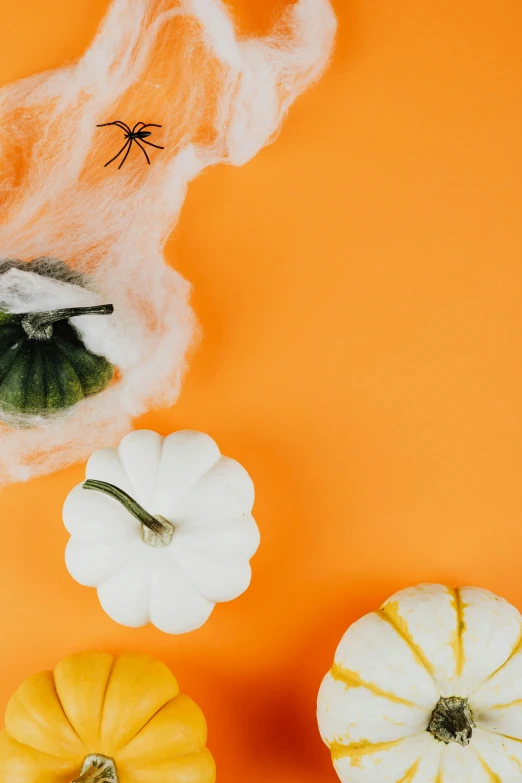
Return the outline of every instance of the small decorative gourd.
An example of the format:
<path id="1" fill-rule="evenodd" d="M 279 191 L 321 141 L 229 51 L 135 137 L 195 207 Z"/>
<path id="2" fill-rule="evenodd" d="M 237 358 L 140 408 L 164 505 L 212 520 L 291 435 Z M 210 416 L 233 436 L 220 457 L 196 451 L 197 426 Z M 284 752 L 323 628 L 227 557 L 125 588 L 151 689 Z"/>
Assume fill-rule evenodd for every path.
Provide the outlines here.
<path id="1" fill-rule="evenodd" d="M 382 608 L 359 619 L 346 632 L 337 649 L 334 665 L 322 682 L 318 700 L 318 722 L 322 738 L 329 747 L 335 768 L 342 783 L 514 783 L 522 781 L 522 617 L 508 602 L 481 588 L 465 587 L 455 590 L 442 585 L 426 584 L 400 591 L 383 604 Z"/>
<path id="2" fill-rule="evenodd" d="M 50 311 L 15 314 L 0 311 L 0 407 L 8 413 L 37 415 L 50 414 L 73 406 L 85 397 L 98 393 L 110 383 L 114 374 L 114 368 L 104 357 L 93 354 L 86 347 L 68 319 L 86 315 L 107 315 L 113 312 L 112 304 L 99 306 L 68 308 Z"/>
<path id="3" fill-rule="evenodd" d="M 7 705 L 4 730 L 0 734 L 0 781 L 9 783 L 173 783 L 215 783 L 215 764 L 206 746 L 207 732 L 205 718 L 193 701 L 181 693 L 176 680 L 166 665 L 145 655 L 128 653 L 115 656 L 94 651 L 70 656 L 57 665 L 53 672 L 47 671 L 30 677 L 14 694 Z"/>
<path id="4" fill-rule="evenodd" d="M 233 600 L 247 589 L 251 578 L 250 559 L 259 546 L 259 531 L 251 513 L 254 500 L 253 483 L 244 468 L 236 461 L 222 456 L 216 443 L 206 433 L 179 431 L 164 438 L 154 432 L 142 430 L 127 434 L 118 447 L 99 450 L 88 461 L 85 482 L 72 490 L 65 502 L 63 513 L 64 523 L 71 535 L 66 552 L 66 565 L 72 576 L 83 585 L 96 587 L 102 607 L 113 620 L 124 625 L 136 627 L 151 623 L 167 633 L 183 633 L 200 627 L 208 618 L 216 603 Z"/>
<path id="5" fill-rule="evenodd" d="M 89 349 L 75 326 L 85 316 L 113 314 L 113 304 L 85 304 L 94 295 L 85 288 L 86 280 L 56 259 L 40 258 L 30 262 L 11 260 L 0 261 L 0 416 L 10 422 L 32 424 L 72 407 L 85 398 L 98 393 L 108 386 L 113 378 L 115 369 L 109 360 Z"/>

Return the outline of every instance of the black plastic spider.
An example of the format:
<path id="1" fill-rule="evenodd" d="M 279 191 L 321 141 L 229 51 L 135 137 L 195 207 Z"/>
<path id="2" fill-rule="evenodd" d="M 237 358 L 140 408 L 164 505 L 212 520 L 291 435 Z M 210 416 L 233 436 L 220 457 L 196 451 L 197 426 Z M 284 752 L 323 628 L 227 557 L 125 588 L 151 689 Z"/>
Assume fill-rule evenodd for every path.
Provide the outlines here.
<path id="1" fill-rule="evenodd" d="M 96 127 L 105 127 L 114 125 L 122 129 L 125 133 L 126 143 L 114 157 L 106 163 L 104 167 L 106 167 L 120 156 L 127 147 L 126 153 L 118 168 L 119 170 L 123 165 L 129 153 L 133 143 L 137 144 L 143 152 L 149 165 L 150 161 L 146 150 L 140 142 L 159 149 L 164 149 L 164 147 L 154 144 L 145 139 L 152 134 L 144 128 L 152 127 L 161 128 L 162 126 L 157 124 L 138 122 L 132 129 L 122 121 L 115 121 L 98 125 Z"/>

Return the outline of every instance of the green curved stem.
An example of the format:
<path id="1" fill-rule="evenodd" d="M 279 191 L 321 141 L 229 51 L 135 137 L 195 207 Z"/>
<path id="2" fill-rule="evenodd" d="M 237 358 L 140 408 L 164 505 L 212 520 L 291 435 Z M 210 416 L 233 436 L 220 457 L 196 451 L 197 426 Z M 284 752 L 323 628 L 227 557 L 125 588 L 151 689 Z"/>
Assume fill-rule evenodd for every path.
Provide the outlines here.
<path id="1" fill-rule="evenodd" d="M 20 314 L 20 318 L 22 326 L 30 339 L 47 340 L 51 338 L 53 333 L 53 324 L 60 321 L 75 317 L 87 315 L 111 315 L 114 311 L 114 306 L 110 304 L 58 309 L 56 310 Z"/>
<path id="2" fill-rule="evenodd" d="M 165 531 L 165 525 L 158 519 L 150 514 L 128 494 L 119 488 L 107 482 L 92 479 L 88 479 L 83 483 L 83 488 L 89 490 L 95 490 L 103 493 L 116 500 L 133 516 L 143 525 L 155 533 L 160 534 Z"/>

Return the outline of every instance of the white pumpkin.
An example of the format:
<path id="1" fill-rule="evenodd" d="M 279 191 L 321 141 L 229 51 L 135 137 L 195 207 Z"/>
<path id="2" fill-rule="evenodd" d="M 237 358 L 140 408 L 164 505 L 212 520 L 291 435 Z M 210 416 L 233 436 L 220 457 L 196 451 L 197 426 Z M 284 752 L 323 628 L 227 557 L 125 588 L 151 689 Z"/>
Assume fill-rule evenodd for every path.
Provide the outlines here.
<path id="1" fill-rule="evenodd" d="M 466 587 L 456 590 L 440 585 L 428 584 L 403 590 L 388 600 L 380 609 L 365 616 L 350 627 L 339 644 L 333 666 L 321 685 L 318 701 L 318 723 L 323 739 L 329 747 L 337 774 L 343 783 L 514 783 L 522 781 L 522 619 L 518 611 L 506 601 L 481 588 Z"/>
<path id="2" fill-rule="evenodd" d="M 166 633 L 183 633 L 200 627 L 208 618 L 216 603 L 234 599 L 248 588 L 251 577 L 250 559 L 259 546 L 259 532 L 251 513 L 254 500 L 253 483 L 244 468 L 236 461 L 222 456 L 217 445 L 209 436 L 199 432 L 179 431 L 164 438 L 154 432 L 142 430 L 129 433 L 118 447 L 99 450 L 89 458 L 86 471 L 87 481 L 74 488 L 66 499 L 63 511 L 64 523 L 71 536 L 66 549 L 66 565 L 72 576 L 83 585 L 96 587 L 102 607 L 110 617 L 120 624 L 136 627 L 151 623 Z"/>

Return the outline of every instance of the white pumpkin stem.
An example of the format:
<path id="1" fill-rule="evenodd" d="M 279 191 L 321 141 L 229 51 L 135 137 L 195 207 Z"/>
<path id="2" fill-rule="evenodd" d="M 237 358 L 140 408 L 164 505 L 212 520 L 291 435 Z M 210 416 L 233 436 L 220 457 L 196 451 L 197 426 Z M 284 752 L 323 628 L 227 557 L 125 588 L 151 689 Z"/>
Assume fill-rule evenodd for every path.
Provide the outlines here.
<path id="1" fill-rule="evenodd" d="M 24 330 L 30 339 L 43 340 L 48 340 L 52 338 L 53 332 L 53 324 L 59 321 L 66 320 L 73 317 L 88 315 L 111 315 L 114 311 L 114 306 L 111 304 L 69 308 L 55 310 L 21 314 L 21 324 Z"/>
<path id="2" fill-rule="evenodd" d="M 92 754 L 87 757 L 83 764 L 80 777 L 75 779 L 72 783 L 118 783 L 118 777 L 115 764 L 113 760 L 102 755 L 96 754 Z"/>
<path id="3" fill-rule="evenodd" d="M 87 490 L 95 490 L 105 494 L 117 501 L 133 516 L 141 523 L 144 529 L 144 538 L 145 542 L 153 546 L 160 547 L 169 546 L 175 529 L 171 523 L 159 516 L 155 517 L 148 512 L 136 501 L 129 495 L 118 487 L 106 482 L 94 479 L 88 479 L 83 483 L 83 488 Z M 147 531 L 152 535 L 146 535 Z"/>

